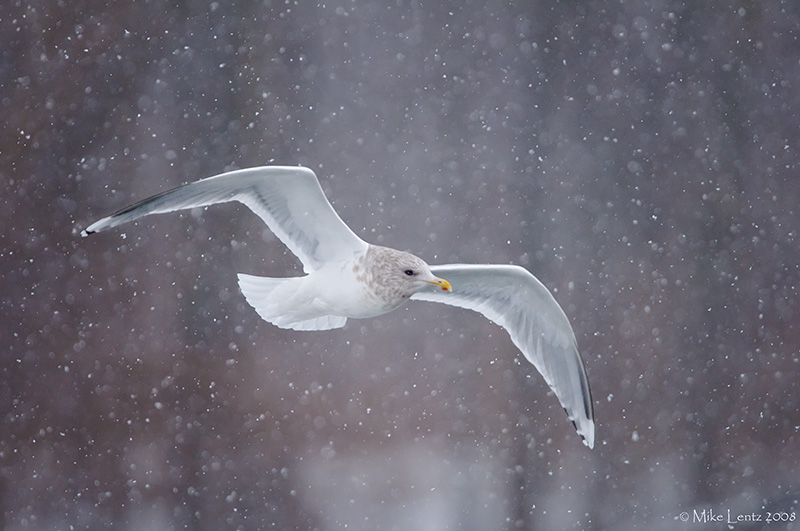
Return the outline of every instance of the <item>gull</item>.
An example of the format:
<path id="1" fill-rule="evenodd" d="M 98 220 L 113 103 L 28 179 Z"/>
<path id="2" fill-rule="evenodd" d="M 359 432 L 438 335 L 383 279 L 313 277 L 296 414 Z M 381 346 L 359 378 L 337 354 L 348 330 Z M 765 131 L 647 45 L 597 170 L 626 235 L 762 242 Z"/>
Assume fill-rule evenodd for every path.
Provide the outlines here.
<path id="1" fill-rule="evenodd" d="M 390 248 L 369 244 L 357 236 L 339 217 L 327 199 L 314 172 L 306 167 L 266 166 L 231 171 L 210 177 L 155 195 L 125 208 L 86 227 L 83 236 L 119 226 L 145 216 L 236 201 L 250 208 L 301 261 L 305 277 L 271 278 L 238 274 L 239 286 L 246 300 L 263 319 L 278 327 L 297 330 L 325 330 L 343 327 L 348 318 L 370 318 L 394 310 L 410 299 L 436 302 L 477 311 L 506 330 L 515 345 L 540 373 L 560 402 L 586 446 L 593 449 L 595 432 L 593 405 L 588 381 L 575 336 L 567 316 L 549 291 L 536 277 L 520 266 L 456 264 L 430 265 L 415 255 Z"/>

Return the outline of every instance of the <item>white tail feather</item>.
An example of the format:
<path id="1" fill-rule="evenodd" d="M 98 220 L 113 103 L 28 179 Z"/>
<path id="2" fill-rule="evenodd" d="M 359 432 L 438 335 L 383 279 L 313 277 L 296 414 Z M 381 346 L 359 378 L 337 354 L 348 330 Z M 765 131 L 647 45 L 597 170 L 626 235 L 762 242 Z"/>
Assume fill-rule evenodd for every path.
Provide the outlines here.
<path id="1" fill-rule="evenodd" d="M 343 327 L 346 322 L 346 317 L 319 313 L 312 308 L 310 304 L 305 304 L 297 300 L 298 291 L 302 288 L 305 277 L 277 278 L 261 277 L 244 274 L 238 274 L 239 286 L 246 300 L 264 320 L 280 328 L 299 330 L 325 330 Z"/>

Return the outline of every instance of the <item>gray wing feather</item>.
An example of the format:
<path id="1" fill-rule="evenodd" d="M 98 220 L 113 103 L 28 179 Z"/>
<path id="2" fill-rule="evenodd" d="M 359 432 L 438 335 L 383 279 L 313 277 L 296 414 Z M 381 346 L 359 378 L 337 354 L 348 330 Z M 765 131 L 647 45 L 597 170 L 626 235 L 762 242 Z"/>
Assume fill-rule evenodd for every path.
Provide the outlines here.
<path id="1" fill-rule="evenodd" d="M 418 292 L 411 298 L 447 304 L 477 311 L 507 330 L 513 342 L 542 375 L 559 400 L 587 446 L 593 447 L 595 430 L 592 398 L 583 362 L 578 351 L 575 337 L 567 317 L 546 287 L 528 271 L 520 266 L 451 264 L 430 267 L 434 275 L 450 281 L 453 292 L 436 291 L 434 287 Z"/>
<path id="2" fill-rule="evenodd" d="M 85 229 L 84 235 L 118 226 L 148 215 L 206 206 L 218 203 L 237 201 L 247 206 L 263 220 L 276 235 L 302 262 L 307 274 L 329 261 L 351 257 L 354 252 L 365 251 L 367 244 L 352 232 L 336 213 L 325 196 L 313 171 L 302 167 L 268 166 L 232 171 L 203 179 L 145 199 L 91 225 Z"/>

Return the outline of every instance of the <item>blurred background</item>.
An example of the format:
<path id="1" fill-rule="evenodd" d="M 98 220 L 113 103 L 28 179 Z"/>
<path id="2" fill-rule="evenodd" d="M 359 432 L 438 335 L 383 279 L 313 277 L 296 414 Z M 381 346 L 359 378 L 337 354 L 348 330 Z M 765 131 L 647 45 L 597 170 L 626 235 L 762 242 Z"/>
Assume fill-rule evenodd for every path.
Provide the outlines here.
<path id="1" fill-rule="evenodd" d="M 198 2 L 157 0 L 129 2 L 12 0 L 0 17 L 0 489 L 2 529 L 414 529 L 720 529 L 709 517 L 776 513 L 792 522 L 736 522 L 736 530 L 794 528 L 800 490 L 800 348 L 799 303 L 800 3 L 788 1 L 464 1 Z M 298 276 L 301 265 L 251 212 L 237 204 L 156 217 L 85 239 L 78 233 L 88 224 L 150 194 L 230 169 L 274 163 L 312 167 L 341 217 L 365 240 L 414 252 L 429 262 L 515 263 L 532 270 L 552 291 L 572 321 L 592 386 L 597 417 L 597 446 L 587 450 L 543 381 L 500 329 L 476 313 L 422 302 L 330 332 L 286 332 L 261 321 L 239 293 L 235 275 Z"/>

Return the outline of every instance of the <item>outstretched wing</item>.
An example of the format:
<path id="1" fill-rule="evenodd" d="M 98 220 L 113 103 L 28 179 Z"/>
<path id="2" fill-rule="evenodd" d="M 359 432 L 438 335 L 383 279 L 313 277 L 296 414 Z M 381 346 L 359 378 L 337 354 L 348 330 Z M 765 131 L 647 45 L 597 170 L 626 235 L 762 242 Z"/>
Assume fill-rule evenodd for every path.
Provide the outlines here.
<path id="1" fill-rule="evenodd" d="M 587 446 L 593 448 L 595 426 L 592 400 L 584 365 L 578 351 L 575 337 L 567 317 L 546 287 L 528 271 L 520 266 L 451 264 L 430 267 L 433 274 L 450 281 L 453 292 L 438 291 L 433 288 L 418 292 L 411 298 L 442 303 L 477 311 L 507 330 L 513 342 L 542 375 L 559 400 Z"/>
<path id="2" fill-rule="evenodd" d="M 233 171 L 203 179 L 145 199 L 91 225 L 84 230 L 85 235 L 111 228 L 148 215 L 206 206 L 218 203 L 237 201 L 247 206 L 263 220 L 276 235 L 301 261 L 306 273 L 316 270 L 324 263 L 352 257 L 354 252 L 366 252 L 367 244 L 352 232 L 336 213 L 325 196 L 313 171 L 303 167 L 268 166 Z"/>

